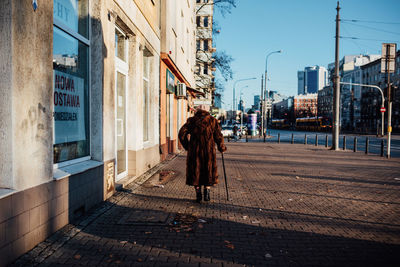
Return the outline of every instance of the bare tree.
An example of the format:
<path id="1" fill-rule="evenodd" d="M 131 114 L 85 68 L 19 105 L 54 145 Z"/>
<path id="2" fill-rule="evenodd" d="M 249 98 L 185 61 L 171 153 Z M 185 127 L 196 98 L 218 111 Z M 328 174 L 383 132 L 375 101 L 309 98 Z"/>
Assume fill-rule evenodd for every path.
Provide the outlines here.
<path id="1" fill-rule="evenodd" d="M 205 6 L 210 5 L 214 5 L 215 9 L 218 9 L 221 14 L 221 15 L 225 16 L 225 14 L 230 13 L 231 13 L 231 9 L 236 7 L 236 0 L 215 0 L 213 1 L 209 1 L 205 2 L 197 9 L 196 14 L 198 14 L 201 9 Z"/>

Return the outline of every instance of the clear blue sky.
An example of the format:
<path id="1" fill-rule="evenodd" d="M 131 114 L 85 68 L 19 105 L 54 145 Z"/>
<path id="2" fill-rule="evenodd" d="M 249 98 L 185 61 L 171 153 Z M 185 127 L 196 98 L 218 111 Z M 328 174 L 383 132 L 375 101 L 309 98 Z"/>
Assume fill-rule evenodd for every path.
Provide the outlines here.
<path id="1" fill-rule="evenodd" d="M 224 108 L 231 109 L 233 94 L 233 84 L 235 80 L 254 77 L 258 80 L 239 82 L 236 86 L 236 93 L 238 100 L 241 87 L 243 92 L 246 108 L 250 107 L 253 103 L 253 95 L 260 94 L 261 78 L 265 68 L 265 56 L 270 52 L 282 49 L 284 53 L 271 55 L 268 59 L 268 75 L 270 79 L 267 85 L 270 90 L 274 90 L 288 96 L 297 94 L 297 71 L 302 70 L 307 66 L 319 65 L 326 67 L 330 63 L 334 62 L 335 52 L 335 21 L 337 0 L 238 0 L 237 7 L 223 17 L 217 10 L 214 15 L 221 29 L 220 34 L 215 37 L 217 50 L 224 50 L 234 58 L 232 65 L 234 76 L 233 80 L 226 82 L 222 100 Z M 400 0 L 340 0 L 340 13 L 341 19 L 381 22 L 390 22 L 391 24 L 359 22 L 342 22 L 340 36 L 368 39 L 377 39 L 377 41 L 340 39 L 340 59 L 345 55 L 358 54 L 380 54 L 382 42 L 396 42 L 399 50 L 400 40 Z M 382 29 L 387 32 L 378 31 L 371 28 Z"/>

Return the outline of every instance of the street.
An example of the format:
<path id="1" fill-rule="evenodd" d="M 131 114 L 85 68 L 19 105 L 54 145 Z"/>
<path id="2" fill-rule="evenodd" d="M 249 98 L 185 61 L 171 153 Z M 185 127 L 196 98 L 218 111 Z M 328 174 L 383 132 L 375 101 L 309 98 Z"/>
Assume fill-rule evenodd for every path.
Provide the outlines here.
<path id="1" fill-rule="evenodd" d="M 269 142 L 230 142 L 224 158 L 231 200 L 227 201 L 221 159 L 218 154 L 218 163 L 220 184 L 211 190 L 211 203 L 195 204 L 193 188 L 185 186 L 185 152 L 161 164 L 160 169 L 171 174 L 163 182 L 156 176 L 140 178 L 72 224 L 66 226 L 16 261 L 12 266 L 79 266 L 296 266 L 397 266 L 400 259 L 400 160 L 396 158 L 390 160 L 362 152 L 342 151 L 332 151 L 322 146 Z"/>
<path id="2" fill-rule="evenodd" d="M 316 141 L 316 134 L 318 137 L 318 146 L 325 146 L 326 142 L 326 135 L 328 138 L 328 147 L 332 147 L 332 136 L 331 132 L 326 133 L 320 132 L 315 132 L 295 131 L 285 130 L 270 129 L 266 130 L 270 133 L 270 137 L 265 140 L 268 142 L 278 142 L 278 134 L 280 134 L 280 142 L 285 143 L 291 143 L 293 133 L 294 143 L 297 144 L 304 144 L 305 139 L 305 135 L 307 135 L 307 144 L 311 145 L 315 145 Z M 366 137 L 369 139 L 369 144 L 368 153 L 380 155 L 381 151 L 381 145 L 382 139 L 384 142 L 384 156 L 388 155 L 387 154 L 387 137 L 378 137 L 371 135 L 367 136 L 364 135 L 346 134 L 341 134 L 339 138 L 339 148 L 343 150 L 343 136 L 346 136 L 346 150 L 353 150 L 354 146 L 354 138 L 357 137 L 357 151 L 361 151 L 365 152 L 366 141 Z M 400 158 L 400 136 L 396 135 L 392 135 L 391 142 L 391 157 Z M 256 139 L 247 139 L 253 142 L 258 142 L 264 140 Z M 241 141 L 245 142 L 244 136 Z"/>

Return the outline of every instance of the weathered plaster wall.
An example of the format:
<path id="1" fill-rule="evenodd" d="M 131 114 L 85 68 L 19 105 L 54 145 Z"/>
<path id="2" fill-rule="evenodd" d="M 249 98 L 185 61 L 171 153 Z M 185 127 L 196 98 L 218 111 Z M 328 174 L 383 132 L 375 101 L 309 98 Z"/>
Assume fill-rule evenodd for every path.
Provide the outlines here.
<path id="1" fill-rule="evenodd" d="M 152 28 L 160 38 L 160 0 L 149 1 L 147 0 L 134 0 L 134 1 L 143 15 L 144 15 Z"/>
<path id="2" fill-rule="evenodd" d="M 12 30 L 11 19 L 11 0 L 0 1 L 0 36 L 1 40 L 0 45 L 0 95 L 1 93 L 0 102 L 0 187 L 7 188 L 12 188 L 13 186 L 12 160 L 13 156 L 12 143 L 13 138 L 12 131 L 12 70 L 10 67 L 12 64 L 12 53 L 11 30 Z"/>
<path id="3" fill-rule="evenodd" d="M 53 14 L 53 1 L 42 2 L 39 8 L 34 12 L 30 1 L 12 1 L 12 87 L 13 95 L 12 114 L 13 156 L 14 188 L 19 190 L 34 186 L 52 179 L 53 164 L 52 121 L 52 82 L 53 78 L 52 61 L 52 46 L 53 32 L 52 28 Z"/>
<path id="4" fill-rule="evenodd" d="M 100 15 L 100 19 L 102 26 L 104 41 L 103 51 L 107 51 L 107 53 L 103 53 L 103 62 L 104 66 L 103 81 L 103 144 L 102 142 L 103 150 L 103 160 L 108 161 L 115 158 L 115 85 L 115 47 L 115 22 L 116 16 L 112 13 L 108 16 L 109 12 L 113 12 L 113 2 L 109 1 L 103 1 L 102 9 Z"/>
<path id="5" fill-rule="evenodd" d="M 98 0 L 98 4 L 96 6 L 91 0 L 91 28 L 92 32 L 91 39 L 91 75 L 90 86 L 91 84 L 90 100 L 91 106 L 90 113 L 91 123 L 90 121 L 91 141 L 91 154 L 92 158 L 99 161 L 103 161 L 104 157 L 103 152 L 103 98 L 104 96 L 103 91 L 104 79 L 103 81 L 104 71 L 104 67 L 103 63 L 104 59 L 108 57 L 109 52 L 104 42 L 103 24 L 102 20 L 109 23 L 107 16 L 107 10 L 105 10 L 105 5 L 104 0 Z"/>
<path id="6" fill-rule="evenodd" d="M 193 0 L 185 1 L 182 0 L 178 1 L 162 1 L 161 5 L 161 43 L 162 52 L 167 53 L 176 65 L 179 70 L 191 86 L 194 87 L 194 71 L 195 59 L 193 55 L 196 51 L 195 42 L 195 1 Z"/>

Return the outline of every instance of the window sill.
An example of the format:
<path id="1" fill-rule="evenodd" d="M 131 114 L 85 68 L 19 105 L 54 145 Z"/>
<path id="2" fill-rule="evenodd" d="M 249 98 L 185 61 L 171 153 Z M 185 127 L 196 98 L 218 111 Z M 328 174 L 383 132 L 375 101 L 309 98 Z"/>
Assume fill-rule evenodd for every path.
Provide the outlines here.
<path id="1" fill-rule="evenodd" d="M 7 188 L 0 188 L 0 199 L 5 198 L 10 195 L 14 193 L 15 191 L 16 193 L 16 190 Z"/>
<path id="2" fill-rule="evenodd" d="M 96 161 L 92 160 L 88 160 L 86 161 L 70 165 L 64 167 L 60 167 L 56 169 L 54 169 L 53 175 L 53 179 L 56 180 L 60 180 L 72 176 L 70 175 L 75 175 L 86 171 L 97 167 L 103 165 L 103 162 Z"/>

